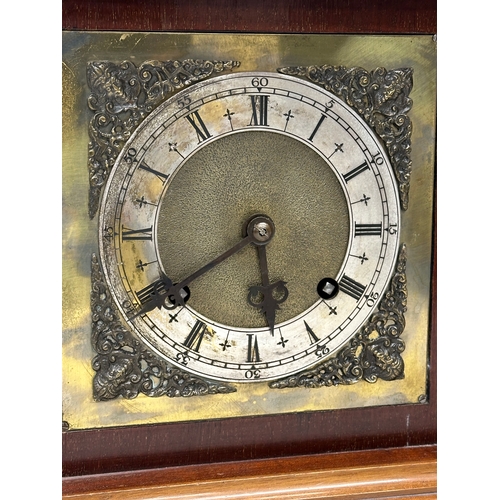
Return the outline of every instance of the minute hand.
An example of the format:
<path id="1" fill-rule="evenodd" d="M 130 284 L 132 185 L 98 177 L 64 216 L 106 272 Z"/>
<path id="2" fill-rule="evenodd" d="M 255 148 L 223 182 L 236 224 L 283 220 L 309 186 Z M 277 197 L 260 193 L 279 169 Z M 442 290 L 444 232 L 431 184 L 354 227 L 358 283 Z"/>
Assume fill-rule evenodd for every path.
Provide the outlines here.
<path id="1" fill-rule="evenodd" d="M 231 248 L 204 266 L 193 273 L 182 281 L 170 287 L 167 293 L 169 297 L 174 299 L 176 305 L 184 305 L 184 301 L 180 294 L 180 290 L 185 287 L 194 280 L 201 276 L 228 258 L 241 250 L 253 241 L 252 235 L 248 235 Z"/>

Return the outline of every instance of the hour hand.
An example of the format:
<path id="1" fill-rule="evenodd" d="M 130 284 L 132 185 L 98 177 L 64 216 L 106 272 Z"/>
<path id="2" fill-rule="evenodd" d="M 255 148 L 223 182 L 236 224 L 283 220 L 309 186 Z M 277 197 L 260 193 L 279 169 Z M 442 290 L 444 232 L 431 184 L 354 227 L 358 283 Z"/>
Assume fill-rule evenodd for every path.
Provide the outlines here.
<path id="1" fill-rule="evenodd" d="M 288 290 L 285 282 L 281 280 L 271 284 L 269 282 L 269 276 L 267 260 L 266 246 L 262 244 L 258 246 L 260 268 L 261 270 L 262 286 L 254 286 L 250 287 L 247 299 L 249 304 L 260 309 L 265 316 L 272 336 L 274 331 L 276 311 L 280 309 L 279 305 L 287 299 L 288 295 Z"/>
<path id="2" fill-rule="evenodd" d="M 260 285 L 250 287 L 248 297 L 247 299 L 249 304 L 261 310 L 261 312 L 265 315 L 271 334 L 274 335 L 274 331 L 276 311 L 280 309 L 279 305 L 287 299 L 288 295 L 288 290 L 285 286 L 286 282 L 280 280 L 275 283 L 261 286 Z"/>

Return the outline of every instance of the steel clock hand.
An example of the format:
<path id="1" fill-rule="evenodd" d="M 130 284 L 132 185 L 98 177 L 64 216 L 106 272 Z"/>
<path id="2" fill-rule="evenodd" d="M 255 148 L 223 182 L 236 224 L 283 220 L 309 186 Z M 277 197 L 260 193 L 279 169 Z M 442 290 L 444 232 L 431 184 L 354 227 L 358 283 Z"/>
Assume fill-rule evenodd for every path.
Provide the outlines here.
<path id="1" fill-rule="evenodd" d="M 269 283 L 267 261 L 265 246 L 259 246 L 259 259 L 261 267 L 261 271 L 263 286 L 253 286 L 249 288 L 249 293 L 247 299 L 249 304 L 261 310 L 265 316 L 272 335 L 274 335 L 274 331 L 276 311 L 280 309 L 279 304 L 283 303 L 288 298 L 288 290 L 285 282 L 281 280 L 274 283 Z"/>
<path id="2" fill-rule="evenodd" d="M 156 282 L 155 282 L 151 292 L 148 296 L 147 300 L 138 312 L 129 318 L 131 320 L 141 315 L 151 311 L 156 308 L 160 309 L 164 307 L 168 309 L 173 308 L 166 305 L 167 292 L 172 285 L 172 281 L 166 276 L 164 275 Z"/>
<path id="3" fill-rule="evenodd" d="M 174 285 L 168 277 L 164 276 L 155 283 L 148 300 L 138 312 L 128 319 L 132 319 L 158 308 L 174 309 L 179 306 L 184 306 L 190 296 L 190 291 L 187 285 L 213 268 L 217 265 L 236 253 L 253 241 L 252 235 L 247 235 L 234 246 L 180 282 Z"/>
<path id="4" fill-rule="evenodd" d="M 289 294 L 285 287 L 286 295 L 277 302 L 272 295 L 272 291 L 277 288 L 278 283 L 269 285 L 265 247 L 274 235 L 274 224 L 269 217 L 262 215 L 255 215 L 247 222 L 245 227 L 246 235 L 241 241 L 225 252 L 180 282 L 174 285 L 166 292 L 170 302 L 176 306 L 185 304 L 186 300 L 181 295 L 182 291 L 189 293 L 188 284 L 245 247 L 250 243 L 257 245 L 259 250 L 262 274 L 265 281 L 265 290 L 267 298 L 264 303 L 263 311 L 265 311 L 272 333 L 274 329 L 274 320 L 275 310 L 280 308 L 277 304 L 283 302 Z M 280 282 L 280 291 L 284 286 L 284 282 Z"/>
<path id="5" fill-rule="evenodd" d="M 202 267 L 180 282 L 175 284 L 167 277 L 163 276 L 154 286 L 149 299 L 139 311 L 133 316 L 130 319 L 151 311 L 157 307 L 161 309 L 163 307 L 170 309 L 180 306 L 184 306 L 190 296 L 188 284 L 212 269 L 225 260 L 238 252 L 252 242 L 262 248 L 269 242 L 273 235 L 272 231 L 266 230 L 266 228 L 275 228 L 269 218 L 260 215 L 252 217 L 246 225 L 246 236 L 232 247 Z M 260 259 L 264 263 L 262 268 L 267 275 L 267 266 L 265 252 Z M 272 332 L 274 328 L 274 319 L 269 320 Z M 269 304 L 269 299 L 265 302 L 266 310 L 272 308 Z M 268 286 L 274 287 L 276 284 Z M 266 282 L 268 285 L 268 277 Z"/>
<path id="6" fill-rule="evenodd" d="M 186 300 L 181 291 L 186 290 L 187 285 L 197 278 L 201 276 L 228 258 L 241 250 L 254 240 L 253 239 L 252 235 L 248 235 L 231 248 L 201 268 L 193 273 L 182 281 L 174 285 L 169 288 L 166 295 L 171 303 L 176 306 L 181 306 L 185 304 Z"/>
<path id="7" fill-rule="evenodd" d="M 253 286 L 249 288 L 249 292 L 247 298 L 248 303 L 254 307 L 260 309 L 265 316 L 272 335 L 274 335 L 274 331 L 276 311 L 280 309 L 279 304 L 283 303 L 288 297 L 288 290 L 285 285 L 287 283 L 281 280 L 271 284 L 269 281 L 269 276 L 267 260 L 266 246 L 274 235 L 274 224 L 269 220 L 267 221 L 262 221 L 254 228 L 258 231 L 259 241 L 255 243 L 258 247 L 259 261 L 261 272 L 262 282 L 262 286 Z"/>

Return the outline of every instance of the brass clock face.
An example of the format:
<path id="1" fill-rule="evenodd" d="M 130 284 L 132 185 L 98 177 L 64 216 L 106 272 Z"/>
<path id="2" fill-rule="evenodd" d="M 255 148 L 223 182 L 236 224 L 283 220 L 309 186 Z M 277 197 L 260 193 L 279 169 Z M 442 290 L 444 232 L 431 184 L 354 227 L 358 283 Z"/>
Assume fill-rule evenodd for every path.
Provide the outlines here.
<path id="1" fill-rule="evenodd" d="M 242 72 L 217 77 L 192 85 L 164 102 L 143 121 L 118 156 L 102 197 L 99 220 L 100 258 L 106 282 L 123 319 L 134 333 L 163 358 L 186 371 L 212 379 L 233 382 L 272 380 L 302 371 L 338 351 L 373 314 L 393 274 L 399 246 L 400 212 L 398 189 L 388 158 L 376 135 L 355 112 L 329 92 L 298 78 L 272 73 Z"/>

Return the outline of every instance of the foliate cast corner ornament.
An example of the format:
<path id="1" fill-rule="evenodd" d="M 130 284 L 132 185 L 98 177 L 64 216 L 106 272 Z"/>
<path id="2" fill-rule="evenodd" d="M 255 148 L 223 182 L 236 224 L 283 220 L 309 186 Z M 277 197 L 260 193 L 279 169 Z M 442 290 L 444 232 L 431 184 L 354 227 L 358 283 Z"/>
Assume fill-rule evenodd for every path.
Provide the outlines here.
<path id="1" fill-rule="evenodd" d="M 407 289 L 406 270 L 407 254 L 406 247 L 403 243 L 400 250 L 396 267 L 389 287 L 378 306 L 378 311 L 373 314 L 368 321 L 345 346 L 334 356 L 311 369 L 270 383 L 269 387 L 277 389 L 296 387 L 315 388 L 329 386 L 350 385 L 363 380 L 373 383 L 380 379 L 388 381 L 404 378 L 404 362 L 401 354 L 405 348 L 405 343 L 399 338 L 405 327 L 405 319 L 404 314 L 407 310 Z"/>
<path id="2" fill-rule="evenodd" d="M 322 86 L 327 90 L 331 92 L 357 111 L 385 143 L 391 160 L 398 183 L 402 210 L 407 210 L 409 198 L 410 179 L 412 167 L 411 155 L 411 140 L 412 124 L 408 114 L 412 106 L 412 101 L 409 97 L 413 84 L 413 68 L 405 68 L 390 70 L 383 68 L 378 68 L 371 72 L 359 67 L 347 68 L 343 66 L 322 65 L 324 66 L 302 66 L 277 68 L 280 73 L 288 75 L 306 77 L 312 82 Z"/>
<path id="3" fill-rule="evenodd" d="M 96 373 L 93 382 L 94 400 L 99 401 L 110 400 L 121 396 L 127 399 L 135 398 L 141 393 L 147 396 L 187 397 L 214 394 L 224 394 L 237 391 L 233 386 L 200 378 L 186 372 L 168 363 L 148 349 L 130 332 L 122 324 L 105 281 L 97 254 L 92 254 L 91 282 L 92 346 L 97 354 L 92 361 L 92 366 Z"/>
<path id="4" fill-rule="evenodd" d="M 118 155 L 123 146 L 139 123 L 159 104 L 175 92 L 193 83 L 225 70 L 237 67 L 241 64 L 236 61 L 214 61 L 186 59 L 187 60 L 147 61 L 137 67 L 130 61 L 124 61 L 118 64 L 108 61 L 90 61 L 87 66 L 87 82 L 91 91 L 87 104 L 93 113 L 89 126 L 89 156 L 88 160 L 89 178 L 89 218 L 93 218 L 97 212 L 101 190 L 105 184 Z"/>

